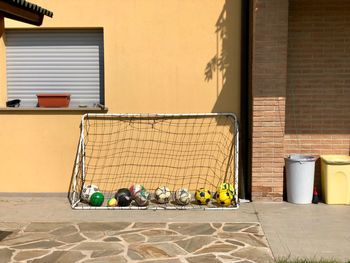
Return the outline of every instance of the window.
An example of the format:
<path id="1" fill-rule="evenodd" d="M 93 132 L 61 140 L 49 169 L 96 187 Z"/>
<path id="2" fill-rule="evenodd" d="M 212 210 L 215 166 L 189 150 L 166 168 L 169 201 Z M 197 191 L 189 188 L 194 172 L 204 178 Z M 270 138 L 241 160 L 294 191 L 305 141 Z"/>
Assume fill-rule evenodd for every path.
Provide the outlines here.
<path id="1" fill-rule="evenodd" d="M 37 98 L 36 94 L 48 93 L 50 94 L 67 93 L 71 94 L 71 98 L 70 107 L 87 106 L 91 107 L 98 103 L 104 104 L 104 75 L 103 30 L 20 30 L 13 29 L 6 31 L 6 53 L 8 100 L 21 99 L 21 107 L 35 107 L 37 104 Z"/>

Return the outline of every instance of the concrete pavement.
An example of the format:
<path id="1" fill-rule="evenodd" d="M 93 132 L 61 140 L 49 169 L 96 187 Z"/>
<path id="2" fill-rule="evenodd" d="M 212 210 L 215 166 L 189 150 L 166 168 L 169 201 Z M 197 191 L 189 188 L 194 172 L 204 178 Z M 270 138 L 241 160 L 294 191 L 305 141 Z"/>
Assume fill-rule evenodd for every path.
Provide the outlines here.
<path id="1" fill-rule="evenodd" d="M 350 205 L 328 205 L 321 203 L 314 205 L 297 205 L 284 202 L 285 203 L 251 203 L 266 236 L 275 257 L 285 257 L 318 258 L 335 259 L 346 262 L 350 260 Z"/>

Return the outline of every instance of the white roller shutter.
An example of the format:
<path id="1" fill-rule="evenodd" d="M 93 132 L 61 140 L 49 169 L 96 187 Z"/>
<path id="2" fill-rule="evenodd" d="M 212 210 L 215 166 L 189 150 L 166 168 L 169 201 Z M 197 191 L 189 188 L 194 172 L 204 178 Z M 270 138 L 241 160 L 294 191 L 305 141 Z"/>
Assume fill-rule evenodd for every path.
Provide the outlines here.
<path id="1" fill-rule="evenodd" d="M 103 93 L 104 89 L 103 54 L 103 34 L 102 30 L 6 30 L 6 39 L 7 75 L 8 100 L 17 99 L 21 99 L 21 106 L 36 106 L 37 102 L 36 94 L 41 93 L 71 93 L 71 101 L 70 106 L 74 107 L 82 104 L 91 106 L 95 103 L 104 103 Z"/>

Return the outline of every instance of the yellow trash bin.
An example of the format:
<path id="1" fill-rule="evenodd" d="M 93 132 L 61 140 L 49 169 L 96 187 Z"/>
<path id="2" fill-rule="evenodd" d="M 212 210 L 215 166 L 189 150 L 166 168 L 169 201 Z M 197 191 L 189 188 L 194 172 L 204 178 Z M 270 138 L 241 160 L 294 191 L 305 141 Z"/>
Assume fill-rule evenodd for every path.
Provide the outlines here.
<path id="1" fill-rule="evenodd" d="M 322 189 L 322 193 L 326 204 L 350 204 L 350 156 L 342 155 L 322 155 L 321 158 L 321 173 Z"/>

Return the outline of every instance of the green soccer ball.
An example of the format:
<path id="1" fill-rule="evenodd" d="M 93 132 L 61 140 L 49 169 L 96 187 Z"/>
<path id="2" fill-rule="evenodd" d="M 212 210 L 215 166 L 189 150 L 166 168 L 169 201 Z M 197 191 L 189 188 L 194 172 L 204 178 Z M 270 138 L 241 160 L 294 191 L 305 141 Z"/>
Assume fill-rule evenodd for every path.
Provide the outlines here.
<path id="1" fill-rule="evenodd" d="M 93 206 L 101 206 L 103 204 L 104 200 L 104 195 L 100 192 L 97 192 L 93 193 L 90 199 L 90 205 Z"/>

